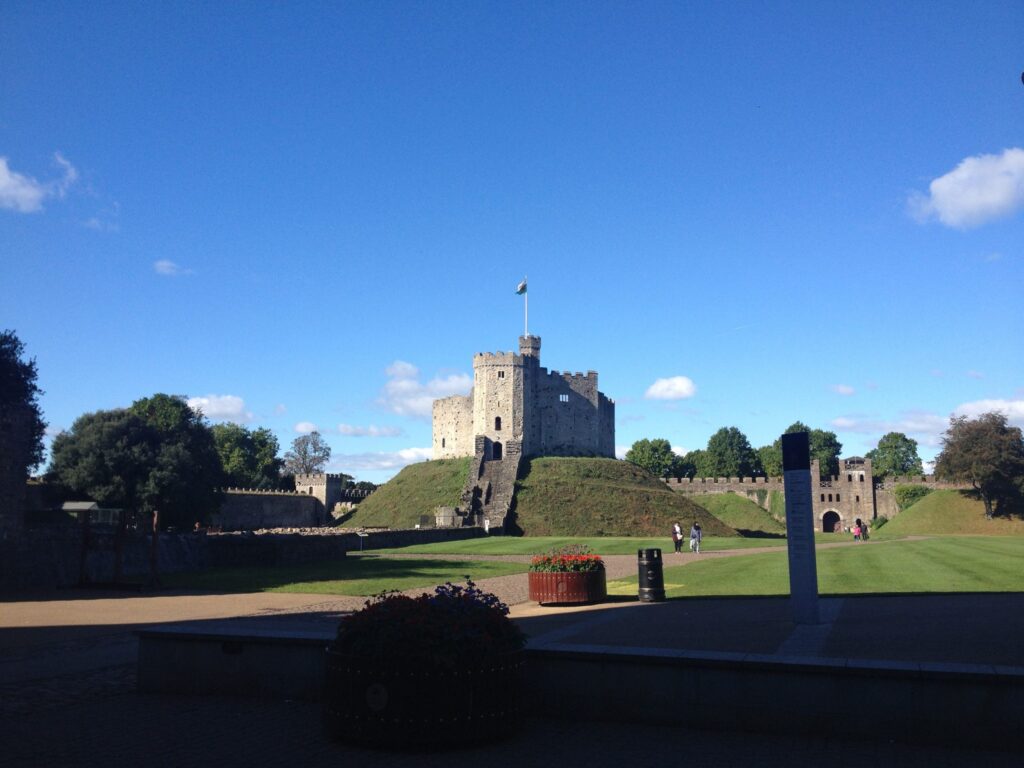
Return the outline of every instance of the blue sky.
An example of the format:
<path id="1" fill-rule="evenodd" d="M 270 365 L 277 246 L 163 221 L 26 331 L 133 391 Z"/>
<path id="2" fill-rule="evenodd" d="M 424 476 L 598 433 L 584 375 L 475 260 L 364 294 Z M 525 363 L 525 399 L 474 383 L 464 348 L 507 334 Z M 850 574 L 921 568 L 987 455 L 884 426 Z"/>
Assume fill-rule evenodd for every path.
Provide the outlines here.
<path id="1" fill-rule="evenodd" d="M 837 432 L 847 455 L 863 455 L 890 429 L 908 433 L 931 459 L 950 415 L 1000 408 L 1024 425 L 1021 289 L 1024 284 L 1024 5 L 1018 2 L 796 3 L 53 3 L 12 1 L 0 5 L 0 328 L 14 328 L 37 361 L 45 416 L 55 432 L 86 412 L 122 406 L 159 391 L 194 397 L 210 418 L 273 428 L 284 447 L 315 424 L 333 446 L 332 469 L 379 482 L 430 453 L 430 398 L 467 390 L 474 352 L 513 349 L 524 324 L 517 282 L 529 276 L 530 331 L 543 337 L 542 364 L 554 370 L 599 370 L 601 390 L 617 401 L 617 445 L 662 436 L 681 450 L 699 447 L 721 426 L 738 426 L 755 447 L 770 442 L 795 420 Z"/>

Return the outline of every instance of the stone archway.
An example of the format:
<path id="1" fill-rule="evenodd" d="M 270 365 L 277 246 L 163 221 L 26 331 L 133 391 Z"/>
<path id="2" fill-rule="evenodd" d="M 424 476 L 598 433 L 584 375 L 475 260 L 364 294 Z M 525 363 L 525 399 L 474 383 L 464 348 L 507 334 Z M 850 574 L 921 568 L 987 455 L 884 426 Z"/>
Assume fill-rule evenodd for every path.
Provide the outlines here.
<path id="1" fill-rule="evenodd" d="M 494 442 L 492 448 L 492 456 L 493 460 L 502 460 L 502 444 L 499 442 Z"/>
<path id="2" fill-rule="evenodd" d="M 827 533 L 837 533 L 841 532 L 841 519 L 838 513 L 833 510 L 827 510 L 822 517 L 822 532 Z"/>

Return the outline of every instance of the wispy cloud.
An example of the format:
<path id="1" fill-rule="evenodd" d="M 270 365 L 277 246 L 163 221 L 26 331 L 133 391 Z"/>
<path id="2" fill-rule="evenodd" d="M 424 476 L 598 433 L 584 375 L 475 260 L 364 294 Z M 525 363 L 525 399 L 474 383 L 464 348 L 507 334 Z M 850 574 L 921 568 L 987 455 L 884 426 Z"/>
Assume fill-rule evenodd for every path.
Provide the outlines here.
<path id="1" fill-rule="evenodd" d="M 832 420 L 831 425 L 837 429 L 848 432 L 882 436 L 889 432 L 900 432 L 913 436 L 923 445 L 936 446 L 940 444 L 940 437 L 948 425 L 948 420 L 934 413 L 923 411 L 907 411 L 900 414 L 898 418 L 891 420 L 862 415 L 843 416 Z"/>
<path id="2" fill-rule="evenodd" d="M 159 275 L 173 277 L 193 274 L 193 270 L 185 268 L 170 260 L 164 259 L 154 261 L 153 266 L 154 271 Z"/>
<path id="3" fill-rule="evenodd" d="M 832 391 L 840 395 L 845 396 L 851 396 L 855 394 L 855 390 L 852 386 L 844 384 L 837 384 L 832 386 Z"/>
<path id="4" fill-rule="evenodd" d="M 966 416 L 970 418 L 975 418 L 984 413 L 993 412 L 999 412 L 1004 414 L 1009 422 L 1024 429 L 1024 399 L 1011 400 L 1001 399 L 984 399 L 961 404 L 953 411 L 956 416 Z"/>
<path id="5" fill-rule="evenodd" d="M 246 409 L 244 401 L 241 397 L 230 395 L 219 395 L 211 394 L 206 396 L 189 398 L 187 402 L 192 409 L 200 412 L 209 419 L 216 421 L 230 421 L 240 423 L 247 423 L 253 419 L 253 414 Z"/>
<path id="6" fill-rule="evenodd" d="M 397 359 L 386 371 L 388 379 L 383 388 L 377 402 L 390 411 L 400 415 L 426 419 L 431 417 L 433 400 L 456 394 L 464 395 L 468 393 L 472 385 L 472 380 L 469 375 L 462 373 L 436 377 L 425 383 L 420 382 L 420 371 L 415 365 Z"/>
<path id="7" fill-rule="evenodd" d="M 296 433 L 303 434 L 307 434 L 319 431 L 318 426 L 314 423 L 306 421 L 295 423 L 293 429 Z"/>
<path id="8" fill-rule="evenodd" d="M 964 158 L 956 168 L 932 181 L 927 195 L 916 192 L 907 201 L 911 212 L 920 222 L 935 218 L 948 227 L 967 229 L 979 226 L 993 220 L 1009 216 L 1024 206 L 1024 148 L 1011 148 L 998 155 L 986 154 Z"/>
<path id="9" fill-rule="evenodd" d="M 287 413 L 287 407 L 284 403 L 280 403 L 275 406 L 274 411 L 274 415 L 283 415 Z"/>
<path id="10" fill-rule="evenodd" d="M 41 211 L 45 200 L 52 197 L 63 198 L 69 189 L 78 180 L 78 172 L 70 162 L 58 152 L 54 154 L 54 164 L 63 172 L 60 178 L 46 182 L 41 182 L 30 176 L 19 173 L 10 169 L 7 157 L 0 155 L 0 208 L 4 208 L 22 213 L 29 213 Z"/>
<path id="11" fill-rule="evenodd" d="M 357 426 L 343 423 L 338 425 L 338 431 L 341 435 L 355 437 L 395 437 L 400 436 L 404 433 L 402 429 L 398 427 L 388 426 L 377 426 L 372 424 L 368 426 Z"/>
<path id="12" fill-rule="evenodd" d="M 376 452 L 335 455 L 330 464 L 332 470 L 352 473 L 356 471 L 389 470 L 400 469 L 410 464 L 432 459 L 432 448 L 418 448 L 414 447 L 392 452 Z"/>
<path id="13" fill-rule="evenodd" d="M 968 377 L 976 379 L 984 379 L 984 373 L 974 370 L 969 370 L 965 373 Z"/>
<path id="14" fill-rule="evenodd" d="M 675 376 L 666 378 L 660 378 L 647 388 L 645 395 L 645 399 L 666 400 L 677 400 L 693 397 L 696 393 L 696 387 L 692 380 L 685 376 Z"/>

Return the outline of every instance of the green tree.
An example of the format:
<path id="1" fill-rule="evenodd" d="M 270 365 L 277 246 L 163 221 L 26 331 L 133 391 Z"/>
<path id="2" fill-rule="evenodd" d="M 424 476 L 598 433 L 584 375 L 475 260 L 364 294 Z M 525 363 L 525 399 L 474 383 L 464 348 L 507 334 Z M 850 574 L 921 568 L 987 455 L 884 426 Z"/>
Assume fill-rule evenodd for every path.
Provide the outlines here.
<path id="1" fill-rule="evenodd" d="M 872 461 L 872 472 L 875 478 L 882 478 L 888 475 L 896 476 L 907 475 L 919 475 L 923 474 L 922 462 L 918 455 L 916 441 L 899 432 L 889 432 L 880 439 L 876 448 L 867 452 L 866 457 Z"/>
<path id="2" fill-rule="evenodd" d="M 781 442 L 776 440 L 776 443 L 760 447 L 756 451 L 765 475 L 769 477 L 780 477 L 783 473 L 781 449 Z"/>
<path id="3" fill-rule="evenodd" d="M 75 421 L 70 430 L 55 437 L 51 450 L 50 476 L 58 483 L 78 493 L 84 494 L 103 505 L 149 514 L 159 511 L 161 525 L 191 528 L 195 521 L 207 522 L 220 503 L 218 489 L 223 483 L 223 474 L 211 431 L 201 415 L 189 408 L 183 398 L 159 394 L 134 402 L 130 408 L 86 414 Z"/>
<path id="4" fill-rule="evenodd" d="M 810 458 L 818 460 L 822 477 L 830 477 L 838 474 L 839 468 L 839 458 L 842 446 L 834 432 L 811 428 L 798 420 L 784 430 L 784 434 L 789 434 L 806 431 L 809 435 Z M 781 437 L 772 443 L 771 451 L 762 456 L 762 462 L 766 456 L 770 460 L 772 469 L 778 467 L 778 475 L 782 474 L 783 469 L 782 464 Z M 773 472 L 769 472 L 769 476 L 777 476 Z"/>
<path id="5" fill-rule="evenodd" d="M 706 452 L 702 449 L 695 449 L 686 453 L 679 461 L 679 467 L 682 472 L 680 476 L 685 477 L 707 477 L 704 473 L 704 468 L 706 465 Z"/>
<path id="6" fill-rule="evenodd" d="M 331 456 L 331 448 L 317 431 L 301 436 L 293 441 L 291 449 L 284 456 L 284 473 L 293 475 L 315 473 L 322 472 Z"/>
<path id="7" fill-rule="evenodd" d="M 660 477 L 670 476 L 674 461 L 676 457 L 668 440 L 660 439 L 642 439 L 635 442 L 625 455 L 625 460 L 643 468 Z"/>
<path id="8" fill-rule="evenodd" d="M 1010 503 L 1018 501 L 1024 486 L 1024 439 L 1020 428 L 1009 426 L 1005 414 L 990 411 L 971 421 L 965 416 L 952 418 L 942 440 L 943 447 L 936 460 L 935 474 L 939 478 L 955 482 L 970 483 L 976 495 L 983 501 L 986 517 L 990 518 L 1004 511 Z"/>
<path id="9" fill-rule="evenodd" d="M 705 476 L 724 477 L 749 477 L 763 472 L 759 458 L 752 448 L 746 436 L 736 427 L 723 427 L 710 437 L 706 450 L 704 465 Z"/>
<path id="10" fill-rule="evenodd" d="M 233 487 L 266 489 L 279 487 L 281 471 L 284 463 L 277 455 L 280 447 L 277 439 L 269 429 L 259 428 L 252 430 L 235 423 L 213 424 L 212 434 L 225 476 L 225 483 Z"/>
<path id="11" fill-rule="evenodd" d="M 37 386 L 37 370 L 35 361 L 24 359 L 24 346 L 13 330 L 0 331 L 0 478 L 9 478 L 11 482 L 23 485 L 31 470 L 42 462 L 43 454 L 43 439 L 46 423 L 42 417 L 37 398 L 43 393 Z"/>

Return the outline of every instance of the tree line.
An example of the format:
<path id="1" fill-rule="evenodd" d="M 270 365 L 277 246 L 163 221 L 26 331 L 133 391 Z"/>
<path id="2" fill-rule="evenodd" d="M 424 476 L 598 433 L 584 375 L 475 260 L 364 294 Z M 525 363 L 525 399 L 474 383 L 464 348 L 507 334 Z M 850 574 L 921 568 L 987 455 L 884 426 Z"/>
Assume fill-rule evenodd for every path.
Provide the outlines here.
<path id="1" fill-rule="evenodd" d="M 970 485 L 972 494 L 983 502 L 986 516 L 1024 514 L 1024 435 L 1020 428 L 1010 425 L 1005 414 L 990 411 L 972 420 L 966 416 L 952 417 L 942 439 L 942 449 L 936 459 L 934 475 L 941 480 Z M 681 456 L 675 453 L 666 438 L 637 440 L 626 453 L 625 459 L 663 478 L 750 477 L 775 477 L 783 475 L 781 437 L 770 444 L 754 449 L 745 435 L 737 427 L 723 427 L 711 436 L 705 448 L 691 451 Z M 872 461 L 872 471 L 875 478 L 919 475 L 924 472 L 915 440 L 899 432 L 889 432 L 864 456 Z M 842 446 L 834 432 L 810 428 L 798 421 L 786 428 L 785 433 L 809 432 L 811 459 L 817 459 L 823 476 L 838 476 L 838 462 Z"/>
<path id="2" fill-rule="evenodd" d="M 159 511 L 160 526 L 190 529 L 195 522 L 208 523 L 220 504 L 220 489 L 227 487 L 294 490 L 294 475 L 323 471 L 331 456 L 331 448 L 317 431 L 297 438 L 281 457 L 279 441 L 268 428 L 248 428 L 236 423 L 213 424 L 187 404 L 185 397 L 159 393 L 135 401 L 129 407 L 86 413 L 53 439 L 46 479 L 63 490 L 66 496 L 86 497 L 102 505 L 149 515 Z M 12 330 L 0 332 L 0 458 L 11 466 L 9 476 L 27 480 L 29 472 L 43 462 L 45 423 L 39 404 L 38 372 L 35 361 L 26 357 L 24 346 Z M 344 482 L 371 491 L 376 485 L 342 474 Z"/>

